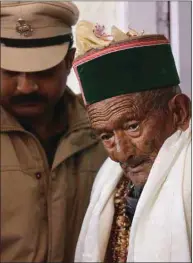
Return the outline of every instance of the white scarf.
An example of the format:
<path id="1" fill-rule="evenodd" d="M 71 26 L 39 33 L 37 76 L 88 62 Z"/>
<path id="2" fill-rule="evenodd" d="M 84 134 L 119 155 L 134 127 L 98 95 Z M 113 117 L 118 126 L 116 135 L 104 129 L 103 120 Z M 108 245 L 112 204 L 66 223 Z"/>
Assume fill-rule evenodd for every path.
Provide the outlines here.
<path id="1" fill-rule="evenodd" d="M 191 137 L 191 125 L 185 132 L 178 131 L 166 140 L 159 152 L 150 172 L 149 177 L 139 200 L 133 220 L 131 229 L 128 253 L 127 262 L 191 262 L 190 243 L 188 239 L 188 229 L 187 218 L 185 214 L 188 204 L 188 215 L 191 214 Z M 114 190 L 122 175 L 122 171 L 120 165 L 112 161 L 108 158 L 101 168 L 94 182 L 90 203 L 85 216 L 77 245 L 75 256 L 75 262 L 103 262 L 110 233 L 114 210 L 113 203 Z"/>

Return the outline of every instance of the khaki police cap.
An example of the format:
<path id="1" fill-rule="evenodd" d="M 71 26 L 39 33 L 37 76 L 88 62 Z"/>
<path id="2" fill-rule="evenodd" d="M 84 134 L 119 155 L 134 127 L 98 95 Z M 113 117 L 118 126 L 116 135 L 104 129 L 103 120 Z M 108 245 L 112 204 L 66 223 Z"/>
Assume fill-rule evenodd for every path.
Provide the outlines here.
<path id="1" fill-rule="evenodd" d="M 0 39 L 1 49 L 1 68 L 12 71 L 29 72 L 41 71 L 55 66 L 63 60 L 68 50 L 70 42 L 72 41 L 72 31 L 71 27 L 76 24 L 79 16 L 78 8 L 71 2 L 45 1 L 40 2 L 32 1 L 28 2 L 14 1 L 10 2 L 6 1 L 1 1 L 0 19 L 1 31 Z"/>

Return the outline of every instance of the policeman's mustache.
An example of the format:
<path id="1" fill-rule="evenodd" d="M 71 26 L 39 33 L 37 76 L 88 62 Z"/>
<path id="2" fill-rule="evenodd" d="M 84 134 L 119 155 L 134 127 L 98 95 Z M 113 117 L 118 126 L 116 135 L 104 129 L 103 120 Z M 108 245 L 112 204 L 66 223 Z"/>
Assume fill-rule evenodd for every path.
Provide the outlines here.
<path id="1" fill-rule="evenodd" d="M 36 92 L 33 93 L 25 95 L 22 94 L 22 95 L 13 96 L 10 100 L 11 103 L 14 104 L 31 103 L 41 102 L 45 102 L 46 103 L 48 101 L 46 97 Z"/>

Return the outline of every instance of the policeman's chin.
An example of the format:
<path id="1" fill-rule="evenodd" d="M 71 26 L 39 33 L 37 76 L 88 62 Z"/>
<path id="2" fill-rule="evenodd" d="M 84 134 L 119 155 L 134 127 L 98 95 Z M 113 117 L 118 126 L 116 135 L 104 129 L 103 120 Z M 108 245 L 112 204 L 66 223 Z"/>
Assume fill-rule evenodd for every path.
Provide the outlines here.
<path id="1" fill-rule="evenodd" d="M 47 109 L 47 105 L 44 103 L 28 103 L 24 104 L 20 104 L 12 106 L 11 109 L 12 114 L 16 117 L 25 118 L 37 118 L 44 114 L 46 114 L 45 113 Z"/>

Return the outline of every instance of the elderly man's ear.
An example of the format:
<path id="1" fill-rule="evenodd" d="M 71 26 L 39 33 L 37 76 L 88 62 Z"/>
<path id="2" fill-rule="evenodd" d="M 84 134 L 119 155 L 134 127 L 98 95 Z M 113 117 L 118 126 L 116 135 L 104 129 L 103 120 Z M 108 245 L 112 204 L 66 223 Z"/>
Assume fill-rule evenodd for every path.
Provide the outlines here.
<path id="1" fill-rule="evenodd" d="M 189 127 L 189 123 L 191 116 L 191 102 L 189 98 L 189 97 L 184 94 L 177 94 L 176 96 L 172 98 L 169 102 L 169 108 L 173 115 L 174 127 L 175 125 L 176 129 L 180 129 L 180 130 L 184 131 Z"/>
<path id="2" fill-rule="evenodd" d="M 76 48 L 71 48 L 68 52 L 65 59 L 66 65 L 67 74 L 69 74 L 71 70 L 73 61 L 75 56 Z"/>

